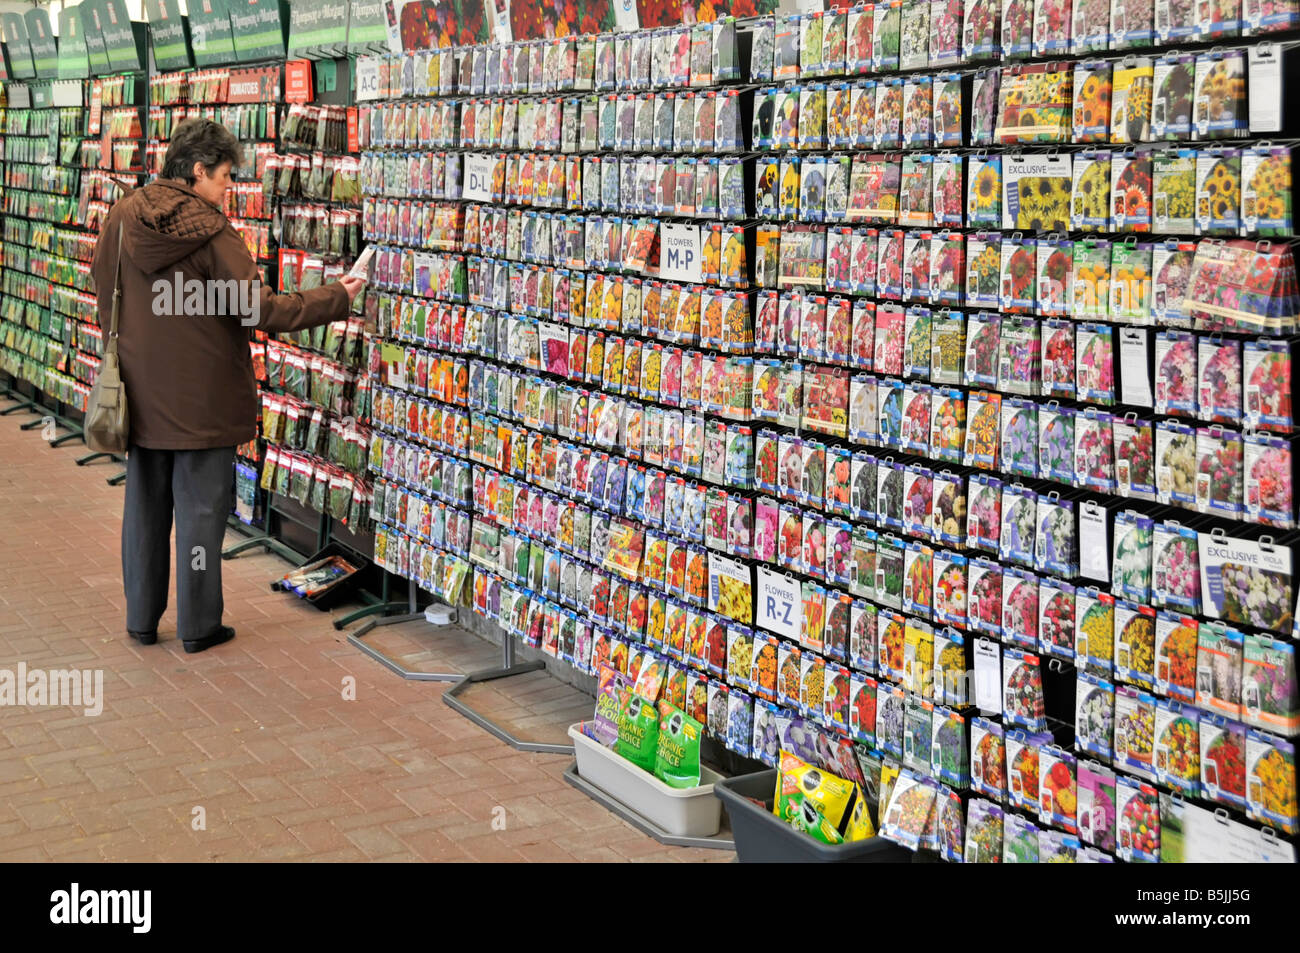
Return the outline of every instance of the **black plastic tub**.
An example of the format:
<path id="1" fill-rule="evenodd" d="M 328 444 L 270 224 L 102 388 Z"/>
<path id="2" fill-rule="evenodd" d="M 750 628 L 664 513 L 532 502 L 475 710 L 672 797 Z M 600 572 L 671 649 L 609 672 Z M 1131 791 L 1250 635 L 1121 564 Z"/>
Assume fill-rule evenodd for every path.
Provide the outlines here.
<path id="1" fill-rule="evenodd" d="M 340 579 L 323 592 L 314 596 L 300 597 L 303 601 L 322 611 L 329 611 L 345 598 L 353 594 L 358 587 L 369 564 L 346 546 L 336 542 L 332 542 L 323 549 L 308 558 L 302 565 L 309 565 L 331 556 L 339 556 L 356 567 L 356 571 Z M 281 580 L 270 583 L 272 590 L 291 592 L 282 588 Z"/>
<path id="2" fill-rule="evenodd" d="M 730 818 L 738 861 L 743 862 L 898 863 L 913 862 L 912 852 L 880 837 L 839 845 L 825 845 L 785 823 L 771 812 L 778 771 L 770 770 L 716 781 L 713 792 L 722 800 Z M 754 804 L 750 798 L 762 801 L 764 808 Z"/>

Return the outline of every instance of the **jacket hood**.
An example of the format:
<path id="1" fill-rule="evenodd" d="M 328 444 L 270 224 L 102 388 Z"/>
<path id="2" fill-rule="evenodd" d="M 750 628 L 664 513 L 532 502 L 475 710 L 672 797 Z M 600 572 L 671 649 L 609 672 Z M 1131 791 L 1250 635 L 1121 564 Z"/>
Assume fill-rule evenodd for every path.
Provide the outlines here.
<path id="1" fill-rule="evenodd" d="M 125 257 L 146 274 L 156 274 L 188 256 L 211 240 L 228 226 L 228 221 L 224 213 L 179 180 L 159 179 L 132 192 L 122 200 L 123 252 Z"/>

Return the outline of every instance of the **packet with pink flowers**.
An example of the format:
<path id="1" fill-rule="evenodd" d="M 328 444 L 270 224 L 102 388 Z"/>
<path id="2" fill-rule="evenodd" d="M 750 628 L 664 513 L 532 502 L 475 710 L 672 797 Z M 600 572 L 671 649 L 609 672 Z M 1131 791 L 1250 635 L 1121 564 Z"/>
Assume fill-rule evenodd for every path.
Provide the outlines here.
<path id="1" fill-rule="evenodd" d="M 1052 577 L 1041 579 L 1039 590 L 1039 620 L 1038 625 L 1039 641 L 1038 650 L 1042 653 L 1068 660 L 1074 660 L 1075 586 Z"/>
<path id="2" fill-rule="evenodd" d="M 1281 437 L 1248 432 L 1244 437 L 1244 468 L 1245 510 L 1251 521 L 1288 529 L 1295 527 L 1292 490 L 1293 458 L 1291 441 Z"/>
<path id="3" fill-rule="evenodd" d="M 1198 345 L 1198 412 L 1202 419 L 1226 423 L 1235 423 L 1241 420 L 1242 369 L 1240 344 L 1236 341 L 1223 339 L 1216 334 L 1200 338 Z"/>
<path id="4" fill-rule="evenodd" d="M 1217 513 L 1235 516 L 1243 512 L 1243 446 L 1241 434 L 1216 426 L 1199 428 L 1197 432 L 1197 463 L 1196 494 L 1197 508 L 1204 513 Z"/>
<path id="5" fill-rule="evenodd" d="M 1293 368 L 1289 346 L 1286 342 L 1262 339 L 1245 342 L 1243 358 L 1244 404 L 1244 421 L 1249 426 L 1271 430 L 1289 431 L 1293 425 L 1291 402 Z"/>

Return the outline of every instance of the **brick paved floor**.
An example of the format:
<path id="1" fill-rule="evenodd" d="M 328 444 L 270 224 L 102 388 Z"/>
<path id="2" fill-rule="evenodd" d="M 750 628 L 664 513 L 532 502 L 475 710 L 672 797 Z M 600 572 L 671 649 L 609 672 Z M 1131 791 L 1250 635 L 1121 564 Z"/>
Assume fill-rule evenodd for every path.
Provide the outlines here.
<path id="1" fill-rule="evenodd" d="M 174 611 L 163 617 L 158 645 L 143 648 L 126 639 L 119 562 L 121 488 L 106 486 L 112 465 L 74 466 L 80 447 L 50 448 L 37 433 L 18 430 L 26 415 L 0 418 L 0 667 L 104 669 L 104 711 L 96 718 L 66 707 L 0 708 L 0 860 L 431 860 L 510 861 L 731 860 L 730 852 L 664 848 L 562 781 L 568 757 L 518 753 L 443 704 L 444 684 L 405 681 L 356 650 L 329 623 L 330 616 L 266 588 L 287 566 L 276 557 L 250 554 L 224 564 L 227 621 L 240 632 L 233 643 L 187 657 L 175 639 Z M 536 735 L 561 732 L 578 703 L 571 690 L 539 675 L 473 689 L 473 706 L 496 711 Z M 462 631 L 425 639 L 415 624 L 377 631 L 367 640 L 427 671 L 492 667 L 500 650 Z M 493 807 L 505 808 L 505 831 L 492 830 Z M 341 698 L 346 676 L 355 678 L 356 701 Z M 206 831 L 192 829 L 199 806 L 206 815 Z"/>

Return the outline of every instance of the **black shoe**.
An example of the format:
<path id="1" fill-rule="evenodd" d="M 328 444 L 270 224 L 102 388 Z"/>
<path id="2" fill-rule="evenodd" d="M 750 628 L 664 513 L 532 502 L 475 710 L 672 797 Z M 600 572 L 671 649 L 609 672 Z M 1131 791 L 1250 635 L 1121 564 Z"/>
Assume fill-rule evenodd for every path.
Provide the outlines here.
<path id="1" fill-rule="evenodd" d="M 146 632 L 127 631 L 130 638 L 142 645 L 152 645 L 157 643 L 157 630 Z"/>
<path id="2" fill-rule="evenodd" d="M 190 640 L 183 640 L 184 649 L 187 654 L 192 654 L 204 651 L 209 648 L 225 643 L 233 639 L 236 633 L 234 628 L 227 626 L 222 626 L 212 634 L 198 639 Z"/>

